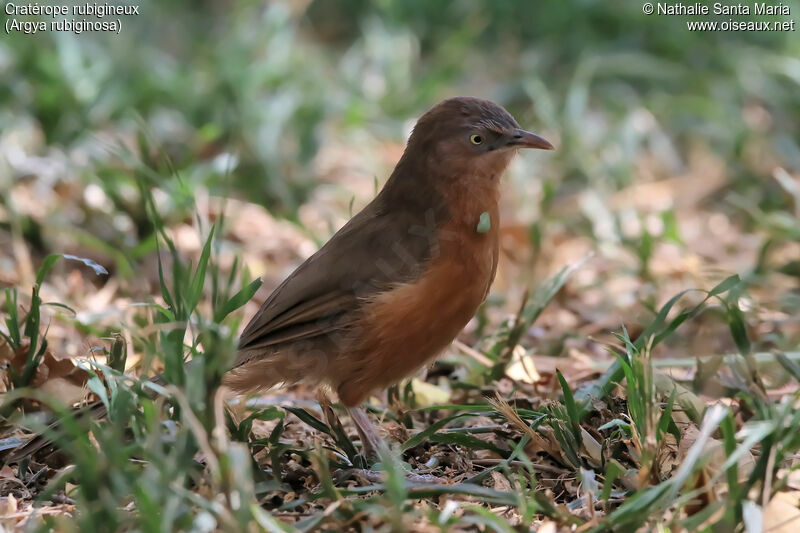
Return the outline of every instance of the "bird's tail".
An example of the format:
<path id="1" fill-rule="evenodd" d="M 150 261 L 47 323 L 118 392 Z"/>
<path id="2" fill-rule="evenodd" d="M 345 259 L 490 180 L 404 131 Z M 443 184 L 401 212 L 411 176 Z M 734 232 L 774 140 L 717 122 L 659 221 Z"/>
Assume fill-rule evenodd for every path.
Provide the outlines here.
<path id="1" fill-rule="evenodd" d="M 35 434 L 26 442 L 11 450 L 3 460 L 4 464 L 16 463 L 27 457 L 30 457 L 44 448 L 52 444 L 52 436 L 58 433 L 63 424 L 62 420 L 58 419 L 53 422 L 44 430 Z M 75 417 L 79 420 L 96 420 L 104 418 L 107 414 L 107 409 L 105 405 L 102 401 L 94 401 L 76 409 Z M 162 374 L 158 374 L 147 381 L 162 386 L 166 384 Z"/>
<path id="2" fill-rule="evenodd" d="M 56 420 L 48 426 L 45 430 L 33 435 L 29 440 L 17 447 L 11 450 L 4 460 L 4 464 L 16 463 L 24 459 L 33 455 L 42 449 L 52 445 L 51 436 L 59 432 L 62 425 L 62 420 Z M 80 420 L 91 419 L 99 419 L 105 417 L 107 413 L 106 405 L 100 401 L 96 401 L 78 408 L 76 418 Z"/>

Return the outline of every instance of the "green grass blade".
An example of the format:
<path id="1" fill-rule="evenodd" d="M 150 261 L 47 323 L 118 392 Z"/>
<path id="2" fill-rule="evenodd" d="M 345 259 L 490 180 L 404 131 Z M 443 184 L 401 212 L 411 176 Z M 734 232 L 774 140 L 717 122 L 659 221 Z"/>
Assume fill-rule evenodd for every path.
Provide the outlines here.
<path id="1" fill-rule="evenodd" d="M 214 318 L 215 322 L 222 322 L 227 316 L 247 303 L 259 289 L 263 282 L 261 278 L 257 278 L 250 283 L 225 302 L 223 306 L 216 312 Z"/>

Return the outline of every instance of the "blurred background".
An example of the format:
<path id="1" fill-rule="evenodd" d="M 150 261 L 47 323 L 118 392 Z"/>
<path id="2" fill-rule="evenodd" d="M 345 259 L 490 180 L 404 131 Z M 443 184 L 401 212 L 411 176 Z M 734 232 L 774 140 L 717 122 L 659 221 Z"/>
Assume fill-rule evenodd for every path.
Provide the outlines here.
<path id="1" fill-rule="evenodd" d="M 60 262 L 42 294 L 76 308 L 76 316 L 54 317 L 49 341 L 62 356 L 84 356 L 92 340 L 135 320 L 129 304 L 157 295 L 156 234 L 142 191 L 152 189 L 158 209 L 181 252 L 198 254 L 208 222 L 228 212 L 221 257 L 229 266 L 238 254 L 252 277 L 264 274 L 264 287 L 247 309 L 249 315 L 276 284 L 374 196 L 397 161 L 415 119 L 441 99 L 456 95 L 476 95 L 505 105 L 524 127 L 552 140 L 557 152 L 521 154 L 507 174 L 503 204 L 503 253 L 498 278 L 489 301 L 463 337 L 470 345 L 518 308 L 523 292 L 560 268 L 593 254 L 527 335 L 524 345 L 546 371 L 548 357 L 592 362 L 623 323 L 634 334 L 669 297 L 686 288 L 709 288 L 733 272 L 742 275 L 750 289 L 740 300 L 756 350 L 796 348 L 799 337 L 797 277 L 800 273 L 800 42 L 796 32 L 689 32 L 683 16 L 645 16 L 639 1 L 562 0 L 558 2 L 385 0 L 140 2 L 140 16 L 124 18 L 120 36 L 98 32 L 15 34 L 0 37 L 0 286 L 30 287 L 44 255 L 56 251 L 91 258 L 107 268 L 110 276 L 98 276 L 79 263 Z M 733 350 L 725 324 L 712 318 L 691 323 L 696 330 L 659 347 L 663 355 L 686 357 Z"/>

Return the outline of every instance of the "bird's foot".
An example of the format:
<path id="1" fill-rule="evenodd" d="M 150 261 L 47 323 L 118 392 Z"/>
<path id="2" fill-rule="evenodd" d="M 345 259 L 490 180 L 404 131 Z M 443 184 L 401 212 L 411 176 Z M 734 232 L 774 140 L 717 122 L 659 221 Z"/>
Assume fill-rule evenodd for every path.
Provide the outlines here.
<path id="1" fill-rule="evenodd" d="M 386 481 L 387 475 L 385 471 L 356 468 L 337 470 L 334 475 L 337 482 L 340 483 L 352 478 L 359 480 L 362 484 L 379 483 Z M 407 471 L 403 473 L 405 478 L 409 483 L 416 484 L 443 484 L 447 482 L 439 477 L 427 474 L 419 474 Z"/>
<path id="2" fill-rule="evenodd" d="M 370 465 L 380 460 L 379 449 L 388 450 L 388 446 L 380 436 L 377 427 L 373 424 L 364 410 L 359 407 L 354 407 L 347 410 L 356 428 L 362 443 L 362 452 Z M 351 468 L 338 471 L 337 475 L 338 481 L 343 481 L 349 478 L 356 478 L 365 483 L 378 483 L 386 481 L 386 472 L 362 468 Z M 404 470 L 405 479 L 409 482 L 419 484 L 438 484 L 445 483 L 442 479 L 432 475 L 420 474 Z"/>

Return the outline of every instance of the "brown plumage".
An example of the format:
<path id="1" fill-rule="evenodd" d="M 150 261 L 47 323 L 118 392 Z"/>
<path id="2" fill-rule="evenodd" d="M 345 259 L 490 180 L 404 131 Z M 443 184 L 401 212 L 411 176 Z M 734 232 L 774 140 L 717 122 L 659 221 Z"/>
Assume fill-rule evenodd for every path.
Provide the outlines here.
<path id="1" fill-rule="evenodd" d="M 462 97 L 445 100 L 422 116 L 415 127 L 403 156 L 380 193 L 274 291 L 242 333 L 237 361 L 225 382 L 238 393 L 271 387 L 282 382 L 328 383 L 347 407 L 361 403 L 370 393 L 405 378 L 437 355 L 455 338 L 485 298 L 495 275 L 498 257 L 498 212 L 499 178 L 519 147 L 553 149 L 547 141 L 522 129 L 504 108 L 483 99 Z"/>
<path id="2" fill-rule="evenodd" d="M 380 440 L 365 413 L 355 407 L 372 392 L 408 376 L 442 351 L 467 323 L 486 296 L 495 275 L 498 257 L 498 212 L 499 178 L 518 148 L 553 149 L 547 141 L 521 129 L 512 116 L 501 107 L 486 100 L 462 97 L 443 101 L 420 118 L 392 175 L 376 198 L 342 228 L 322 248 L 295 270 L 271 295 L 241 334 L 237 361 L 224 380 L 234 391 L 247 392 L 268 388 L 279 383 L 306 382 L 331 385 L 348 408 L 367 455 L 374 455 Z M 8 460 L 13 463 L 43 447 L 48 441 L 39 434 L 14 451 Z M 84 409 L 89 416 L 103 416 L 104 406 L 100 401 Z"/>

